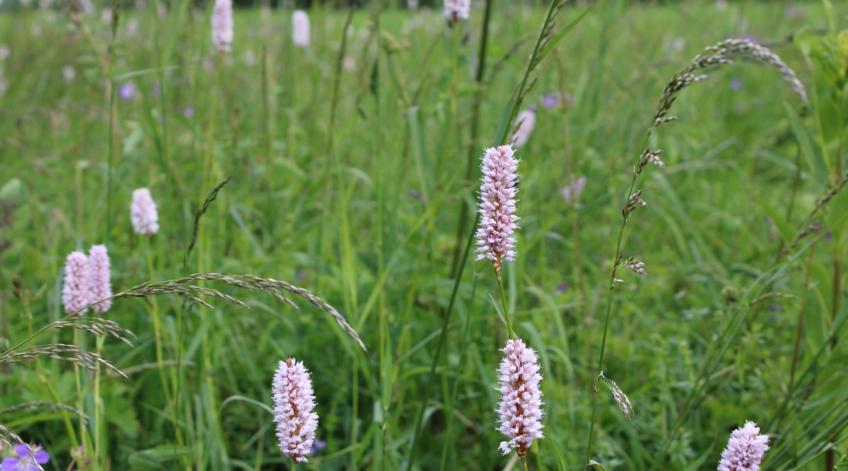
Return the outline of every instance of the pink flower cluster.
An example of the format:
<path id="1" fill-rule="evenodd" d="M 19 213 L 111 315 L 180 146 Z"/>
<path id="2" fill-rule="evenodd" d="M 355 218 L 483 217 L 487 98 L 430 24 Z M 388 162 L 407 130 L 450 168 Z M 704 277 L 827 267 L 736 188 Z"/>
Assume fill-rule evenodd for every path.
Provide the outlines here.
<path id="1" fill-rule="evenodd" d="M 306 462 L 314 440 L 318 422 L 318 417 L 314 410 L 316 404 L 309 372 L 301 362 L 297 362 L 294 358 L 289 358 L 280 362 L 274 377 L 272 389 L 274 404 L 274 413 L 277 426 L 277 434 L 282 452 L 296 462 Z"/>
<path id="2" fill-rule="evenodd" d="M 492 261 L 496 272 L 500 273 L 503 262 L 513 260 L 515 256 L 514 248 L 515 244 L 513 233 L 517 229 L 516 200 L 517 189 L 515 186 L 518 179 L 517 172 L 518 162 L 515 158 L 513 148 L 507 145 L 487 149 L 482 160 L 482 171 L 483 175 L 480 193 L 480 208 L 481 220 L 476 234 L 477 244 L 477 260 L 487 259 Z"/>
<path id="3" fill-rule="evenodd" d="M 112 295 L 110 279 L 110 263 L 106 247 L 102 245 L 91 246 L 88 256 L 79 251 L 71 252 L 66 259 L 62 299 L 66 313 L 76 313 L 82 315 L 92 303 L 97 303 L 91 306 L 96 313 L 105 313 L 111 308 L 111 300 L 102 300 Z"/>
<path id="4" fill-rule="evenodd" d="M 744 426 L 733 431 L 726 447 L 722 453 L 720 462 L 718 467 L 718 471 L 758 471 L 762 460 L 768 448 L 769 436 L 760 434 L 760 428 L 753 422 L 747 421 Z"/>
<path id="5" fill-rule="evenodd" d="M 212 40 L 215 47 L 218 51 L 222 53 L 230 51 L 233 40 L 233 31 L 232 0 L 216 0 L 213 9 L 211 18 Z"/>
<path id="6" fill-rule="evenodd" d="M 157 233 L 159 229 L 157 207 L 148 188 L 140 188 L 133 191 L 131 207 L 131 220 L 135 233 L 142 235 L 152 235 Z"/>
<path id="7" fill-rule="evenodd" d="M 443 15 L 449 20 L 455 22 L 459 20 L 459 19 L 468 20 L 470 15 L 470 0 L 444 0 L 444 6 Z"/>
<path id="8" fill-rule="evenodd" d="M 534 440 L 542 437 L 542 394 L 540 388 L 541 377 L 536 352 L 519 339 L 508 339 L 503 351 L 505 356 L 498 368 L 501 399 L 499 408 L 500 422 L 499 431 L 510 439 L 500 443 L 499 447 L 503 455 L 515 450 L 520 457 L 526 456 Z"/>

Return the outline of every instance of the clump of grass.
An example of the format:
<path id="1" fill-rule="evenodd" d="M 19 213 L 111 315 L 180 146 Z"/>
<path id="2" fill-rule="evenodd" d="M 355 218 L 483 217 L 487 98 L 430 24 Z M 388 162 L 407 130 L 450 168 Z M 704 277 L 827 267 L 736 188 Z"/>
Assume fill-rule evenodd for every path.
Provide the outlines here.
<path id="1" fill-rule="evenodd" d="M 648 128 L 642 148 L 633 168 L 631 180 L 621 212 L 622 217 L 611 267 L 603 329 L 595 377 L 595 384 L 592 389 L 592 408 L 586 453 L 586 464 L 592 459 L 597 409 L 597 381 L 602 377 L 608 332 L 615 289 L 616 285 L 623 281 L 618 278 L 618 268 L 622 266 L 638 274 L 646 273 L 645 263 L 634 257 L 625 259 L 622 255 L 624 230 L 633 213 L 638 208 L 648 204 L 643 198 L 643 190 L 636 188 L 637 181 L 649 163 L 661 168 L 665 166 L 660 158 L 661 150 L 648 148 L 648 139 L 662 126 L 677 119 L 669 113 L 681 91 L 694 84 L 705 81 L 708 77 L 701 72 L 716 66 L 732 64 L 734 57 L 742 57 L 774 67 L 779 71 L 792 90 L 800 97 L 803 103 L 807 104 L 807 96 L 804 87 L 793 70 L 787 66 L 779 56 L 769 49 L 750 40 L 733 38 L 725 40 L 707 48 L 699 54 L 685 67 L 673 76 L 664 88 L 654 115 Z"/>

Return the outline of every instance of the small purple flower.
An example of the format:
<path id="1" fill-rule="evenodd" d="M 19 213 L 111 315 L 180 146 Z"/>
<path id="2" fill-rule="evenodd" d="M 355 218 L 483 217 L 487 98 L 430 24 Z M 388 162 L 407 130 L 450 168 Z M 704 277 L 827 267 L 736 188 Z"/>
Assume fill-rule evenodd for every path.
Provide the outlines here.
<path id="1" fill-rule="evenodd" d="M 195 111 L 193 107 L 191 106 L 185 106 L 181 111 L 181 112 L 184 117 L 188 119 L 192 119 L 194 117 Z"/>
<path id="2" fill-rule="evenodd" d="M 559 105 L 560 101 L 561 94 L 558 92 L 551 94 L 547 94 L 543 96 L 541 102 L 543 107 L 549 109 L 555 108 Z"/>
<path id="3" fill-rule="evenodd" d="M 310 456 L 313 456 L 318 454 L 323 451 L 326 447 L 327 445 L 325 441 L 316 439 L 313 443 L 310 452 Z"/>
<path id="4" fill-rule="evenodd" d="M 24 444 L 20 444 L 15 447 L 16 457 L 4 458 L 0 466 L 0 471 L 39 471 L 43 469 L 40 465 L 45 464 L 49 462 L 50 456 L 41 446 L 29 446 Z"/>
<path id="5" fill-rule="evenodd" d="M 135 97 L 136 91 L 136 86 L 134 82 L 128 82 L 123 84 L 119 87 L 119 91 L 118 93 L 120 98 L 125 101 L 130 101 Z"/>
<path id="6" fill-rule="evenodd" d="M 730 86 L 732 90 L 737 91 L 741 89 L 742 87 L 742 83 L 741 79 L 737 78 L 733 78 L 730 83 Z"/>

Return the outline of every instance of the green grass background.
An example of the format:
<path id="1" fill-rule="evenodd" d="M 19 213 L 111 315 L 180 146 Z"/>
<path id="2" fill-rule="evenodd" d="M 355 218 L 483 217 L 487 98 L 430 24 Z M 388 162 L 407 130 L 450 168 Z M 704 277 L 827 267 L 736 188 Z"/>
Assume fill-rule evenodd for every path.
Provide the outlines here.
<path id="1" fill-rule="evenodd" d="M 402 469 L 408 459 L 418 407 L 425 403 L 423 429 L 415 453 L 416 469 L 502 469 L 510 460 L 498 453 L 496 369 L 505 337 L 491 266 L 469 259 L 435 376 L 428 375 L 451 292 L 458 215 L 462 204 L 474 205 L 478 157 L 495 142 L 502 117 L 525 66 L 545 11 L 502 0 L 494 2 L 478 136 L 470 141 L 482 8 L 474 8 L 471 22 L 449 31 L 437 11 L 379 10 L 377 2 L 355 13 L 340 62 L 345 11 L 311 9 L 312 43 L 308 50 L 292 47 L 289 11 L 237 10 L 233 52 L 219 57 L 211 46 L 207 10 L 190 10 L 181 2 L 160 18 L 152 1 L 146 11 L 122 10 L 110 61 L 110 25 L 93 14 L 75 23 L 67 13 L 16 12 L 0 15 L 0 43 L 11 51 L 0 64 L 6 86 L 0 100 L 2 336 L 4 348 L 61 314 L 61 276 L 65 254 L 99 242 L 109 245 L 115 290 L 198 271 L 247 273 L 291 281 L 316 293 L 338 308 L 363 337 L 370 351 L 363 353 L 325 314 L 305 304 L 299 313 L 263 294 L 226 290 L 251 305 L 250 311 L 220 304 L 213 310 L 188 306 L 176 297 L 118 301 L 106 316 L 137 333 L 133 347 L 106 340 L 102 354 L 130 374 L 126 380 L 105 374 L 98 389 L 85 373 L 78 389 L 73 367 L 44 359 L 8 367 L 0 375 L 0 406 L 45 399 L 81 407 L 92 418 L 100 407 L 100 426 L 46 410 L 0 416 L 1 422 L 54 454 L 48 469 L 66 469 L 75 444 L 82 469 L 285 469 L 290 465 L 278 448 L 269 407 L 271 377 L 278 361 L 294 355 L 312 371 L 320 418 L 318 437 L 328 446 L 303 469 Z M 826 469 L 828 442 L 841 463 L 845 446 L 848 350 L 835 333 L 845 315 L 846 199 L 842 194 L 832 201 L 818 233 L 779 258 L 821 196 L 844 170 L 846 124 L 845 75 L 837 33 L 846 26 L 846 4 L 822 2 L 732 2 L 722 11 L 712 1 L 663 5 L 598 2 L 545 59 L 523 107 L 538 106 L 536 130 L 520 151 L 518 258 L 503 271 L 516 332 L 541 354 L 546 434 L 531 453 L 531 469 L 582 469 L 611 259 L 630 170 L 665 82 L 704 47 L 730 36 L 750 35 L 771 46 L 798 72 L 813 100 L 806 113 L 774 68 L 743 62 L 709 72 L 710 80 L 684 91 L 672 111 L 680 120 L 661 129 L 652 145 L 663 148 L 666 169 L 650 169 L 640 184 L 649 205 L 637 211 L 626 232 L 624 255 L 643 258 L 649 276 L 624 273 L 613 306 L 604 372 L 629 395 L 636 416 L 626 421 L 601 383 L 595 460 L 608 469 L 714 469 L 731 429 L 754 419 L 772 436 L 773 469 Z M 159 208 L 161 231 L 150 240 L 133 235 L 128 215 L 131 191 L 149 186 Z M 233 177 L 201 220 L 198 247 L 183 266 L 196 210 L 212 187 L 227 176 Z M 796 324 L 804 311 L 798 371 L 803 388 L 785 407 Z M 115 99 L 114 131 L 110 142 L 109 70 L 116 87 L 133 81 L 138 90 L 133 100 Z M 558 191 L 577 176 L 586 176 L 587 186 L 577 205 L 567 204 Z M 54 330 L 36 342 L 77 341 L 93 351 L 95 339 Z M 540 107 L 541 95 L 561 91 L 569 96 L 566 109 Z M 160 322 L 163 367 L 157 365 L 153 321 Z M 558 27 L 580 16 L 586 7 L 566 6 Z M 834 72 L 815 53 L 829 43 Z M 339 65 L 337 108 L 331 118 L 336 70 Z M 64 66 L 74 67 L 75 80 L 63 79 Z M 464 179 L 473 147 L 473 178 Z"/>

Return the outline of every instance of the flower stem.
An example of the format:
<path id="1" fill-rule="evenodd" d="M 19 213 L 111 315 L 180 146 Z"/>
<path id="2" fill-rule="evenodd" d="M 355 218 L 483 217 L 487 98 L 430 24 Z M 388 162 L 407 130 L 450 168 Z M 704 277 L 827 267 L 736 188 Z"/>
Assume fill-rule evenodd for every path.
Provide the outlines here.
<path id="1" fill-rule="evenodd" d="M 497 283 L 499 294 L 500 299 L 503 311 L 507 326 L 508 335 L 509 339 L 514 337 L 514 332 L 512 326 L 512 321 L 508 306 L 501 276 L 500 272 L 497 272 Z"/>

